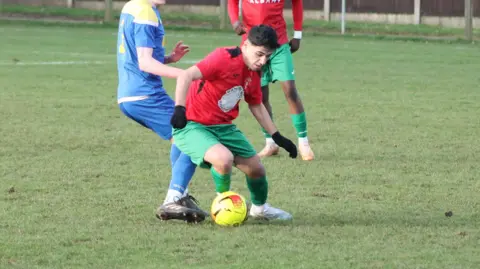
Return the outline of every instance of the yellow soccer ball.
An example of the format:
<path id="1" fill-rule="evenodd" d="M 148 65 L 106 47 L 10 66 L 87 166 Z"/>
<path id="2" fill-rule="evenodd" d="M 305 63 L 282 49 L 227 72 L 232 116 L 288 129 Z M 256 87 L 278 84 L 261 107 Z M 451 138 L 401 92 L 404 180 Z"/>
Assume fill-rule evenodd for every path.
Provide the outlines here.
<path id="1" fill-rule="evenodd" d="M 221 226 L 238 226 L 244 223 L 248 216 L 248 210 L 245 198 L 241 195 L 237 193 L 231 191 L 227 191 L 218 195 L 213 201 L 211 207 L 211 216 L 215 223 Z"/>

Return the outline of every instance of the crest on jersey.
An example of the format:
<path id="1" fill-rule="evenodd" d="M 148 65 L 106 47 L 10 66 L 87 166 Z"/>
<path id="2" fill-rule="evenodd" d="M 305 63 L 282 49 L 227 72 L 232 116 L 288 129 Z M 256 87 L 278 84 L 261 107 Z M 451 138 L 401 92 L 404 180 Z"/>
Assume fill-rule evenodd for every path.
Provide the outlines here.
<path id="1" fill-rule="evenodd" d="M 232 88 L 226 91 L 226 92 L 218 102 L 218 105 L 220 109 L 224 112 L 228 112 L 232 110 L 237 104 L 239 100 L 243 99 L 244 95 L 244 90 L 242 86 L 236 86 Z"/>

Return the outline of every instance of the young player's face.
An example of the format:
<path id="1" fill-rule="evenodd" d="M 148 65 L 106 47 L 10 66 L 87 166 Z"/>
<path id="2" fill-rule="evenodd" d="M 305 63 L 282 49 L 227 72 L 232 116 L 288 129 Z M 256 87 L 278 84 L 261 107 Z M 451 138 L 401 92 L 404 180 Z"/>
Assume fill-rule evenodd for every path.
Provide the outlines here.
<path id="1" fill-rule="evenodd" d="M 247 65 L 251 70 L 256 71 L 260 71 L 262 67 L 266 64 L 270 57 L 273 52 L 273 51 L 261 46 L 256 46 L 252 44 L 247 40 L 246 40 L 243 48 L 242 53 L 244 56 L 244 60 Z"/>

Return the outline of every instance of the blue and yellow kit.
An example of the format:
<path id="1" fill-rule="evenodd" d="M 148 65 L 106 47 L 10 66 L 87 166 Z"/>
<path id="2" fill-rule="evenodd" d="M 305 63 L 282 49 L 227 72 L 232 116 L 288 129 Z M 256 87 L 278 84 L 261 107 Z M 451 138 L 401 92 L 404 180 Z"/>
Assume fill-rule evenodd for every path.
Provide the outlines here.
<path id="1" fill-rule="evenodd" d="M 132 0 L 125 4 L 121 13 L 118 31 L 117 46 L 117 63 L 119 84 L 117 92 L 119 103 L 125 100 L 137 99 L 164 91 L 162 77 L 144 72 L 139 69 L 136 48 L 141 47 L 153 48 L 153 57 L 160 62 L 164 63 L 165 52 L 164 43 L 164 34 L 165 34 L 160 15 L 157 9 L 151 6 L 147 0 Z"/>

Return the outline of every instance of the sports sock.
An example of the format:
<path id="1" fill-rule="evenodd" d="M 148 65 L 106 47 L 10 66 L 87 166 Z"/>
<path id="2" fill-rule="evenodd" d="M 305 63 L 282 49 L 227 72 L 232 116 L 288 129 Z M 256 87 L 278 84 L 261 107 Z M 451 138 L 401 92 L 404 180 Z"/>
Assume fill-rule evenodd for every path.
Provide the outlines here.
<path id="1" fill-rule="evenodd" d="M 230 190 L 231 180 L 231 173 L 227 174 L 221 174 L 215 170 L 213 166 L 212 166 L 210 170 L 213 178 L 214 180 L 216 191 L 218 193 L 222 193 Z"/>
<path id="2" fill-rule="evenodd" d="M 268 141 L 269 137 L 271 140 L 271 135 L 263 128 L 262 127 L 262 131 L 264 135 L 264 136 Z"/>
<path id="3" fill-rule="evenodd" d="M 275 145 L 276 145 L 275 141 L 270 137 L 271 138 L 266 138 L 266 144 L 270 146 Z"/>
<path id="4" fill-rule="evenodd" d="M 184 195 L 180 192 L 174 189 L 169 189 L 167 193 L 166 197 L 163 203 L 164 204 L 175 202 L 182 198 Z"/>
<path id="5" fill-rule="evenodd" d="M 182 198 L 187 192 L 188 186 L 191 180 L 196 169 L 196 165 L 192 162 L 189 156 L 182 153 L 177 159 L 172 169 L 172 177 L 170 182 L 169 189 L 167 196 L 164 203 L 168 203 L 176 201 L 175 199 Z"/>
<path id="6" fill-rule="evenodd" d="M 307 124 L 305 112 L 303 112 L 299 114 L 292 114 L 291 116 L 293 124 L 296 130 L 297 136 L 299 138 L 306 138 L 307 136 Z"/>
<path id="7" fill-rule="evenodd" d="M 173 167 L 175 163 L 179 156 L 180 156 L 181 152 L 175 144 L 172 144 L 171 147 L 170 156 L 171 166 Z"/>
<path id="8" fill-rule="evenodd" d="M 253 205 L 258 205 L 256 206 L 264 205 L 266 202 L 268 194 L 268 183 L 266 177 L 266 176 L 257 179 L 253 179 L 247 176 L 246 179 L 247 185 L 251 195 L 251 200 Z"/>

